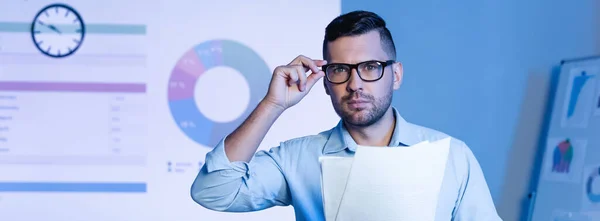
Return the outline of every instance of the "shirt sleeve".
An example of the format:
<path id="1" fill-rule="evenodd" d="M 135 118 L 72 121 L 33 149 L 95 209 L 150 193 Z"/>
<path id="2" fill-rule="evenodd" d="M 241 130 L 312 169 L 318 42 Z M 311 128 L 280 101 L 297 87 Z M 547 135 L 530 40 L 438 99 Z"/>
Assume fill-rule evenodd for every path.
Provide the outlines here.
<path id="1" fill-rule="evenodd" d="M 274 147 L 267 151 L 258 151 L 253 157 L 250 163 L 243 162 L 230 162 L 225 153 L 224 146 L 225 136 L 212 151 L 207 154 L 204 166 L 200 170 L 191 187 L 191 196 L 194 201 L 206 208 L 217 211 L 238 212 L 248 212 L 261 210 L 275 206 L 289 206 L 291 201 L 287 183 L 284 176 L 281 164 L 281 157 L 284 153 L 282 146 Z"/>
<path id="2" fill-rule="evenodd" d="M 502 220 L 497 213 L 489 188 L 479 163 L 469 147 L 463 144 L 461 148 L 465 158 L 464 171 L 461 182 L 458 201 L 453 221 L 500 221 Z"/>

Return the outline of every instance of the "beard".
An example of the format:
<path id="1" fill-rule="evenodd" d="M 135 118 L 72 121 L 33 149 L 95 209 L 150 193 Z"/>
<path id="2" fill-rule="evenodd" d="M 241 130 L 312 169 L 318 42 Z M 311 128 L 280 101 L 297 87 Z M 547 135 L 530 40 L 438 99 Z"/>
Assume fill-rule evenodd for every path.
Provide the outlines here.
<path id="1" fill-rule="evenodd" d="M 345 123 L 351 125 L 351 126 L 364 127 L 372 125 L 380 120 L 391 105 L 392 97 L 392 93 L 388 93 L 387 95 L 383 97 L 378 99 L 371 95 L 360 92 L 353 92 L 343 97 L 342 97 L 341 101 L 334 103 L 334 108 L 336 112 Z M 359 99 L 368 101 L 366 107 L 362 108 L 351 108 L 348 104 L 349 99 Z"/>

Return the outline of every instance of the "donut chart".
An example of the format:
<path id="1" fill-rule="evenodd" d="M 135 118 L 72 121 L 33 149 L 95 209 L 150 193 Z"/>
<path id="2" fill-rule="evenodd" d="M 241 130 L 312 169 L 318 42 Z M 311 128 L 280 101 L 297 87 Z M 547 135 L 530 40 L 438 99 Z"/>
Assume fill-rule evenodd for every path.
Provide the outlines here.
<path id="1" fill-rule="evenodd" d="M 591 174 L 589 176 L 586 183 L 586 195 L 589 200 L 594 203 L 600 203 L 600 193 L 594 193 L 592 189 L 593 180 L 599 177 L 600 177 L 600 168 L 595 168 Z"/>
<path id="2" fill-rule="evenodd" d="M 268 65 L 254 50 L 240 43 L 230 40 L 212 40 L 201 43 L 190 49 L 180 58 L 171 73 L 168 88 L 168 103 L 173 119 L 183 133 L 192 140 L 206 147 L 213 148 L 225 136 L 230 133 L 243 122 L 267 92 L 271 74 Z M 250 87 L 250 101 L 244 112 L 237 118 L 228 122 L 216 122 L 200 112 L 196 104 L 194 92 L 197 80 L 207 71 L 218 66 L 223 66 L 235 69 L 242 74 Z M 224 96 L 215 93 L 214 96 Z"/>

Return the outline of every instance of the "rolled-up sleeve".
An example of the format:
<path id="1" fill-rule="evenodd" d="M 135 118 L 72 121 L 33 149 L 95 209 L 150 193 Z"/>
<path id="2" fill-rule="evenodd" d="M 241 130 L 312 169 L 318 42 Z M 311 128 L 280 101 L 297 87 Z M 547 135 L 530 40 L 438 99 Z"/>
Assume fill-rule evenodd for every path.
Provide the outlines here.
<path id="1" fill-rule="evenodd" d="M 459 198 L 454 220 L 461 221 L 501 221 L 496 209 L 486 180 L 479 163 L 473 153 L 467 145 L 463 143 L 461 147 L 463 159 L 461 169 L 464 172 L 461 181 L 460 179 L 461 185 Z"/>
<path id="2" fill-rule="evenodd" d="M 243 162 L 230 162 L 225 152 L 224 146 L 225 136 L 213 150 L 206 155 L 205 163 L 199 172 L 191 187 L 191 196 L 194 201 L 206 208 L 217 211 L 240 212 L 246 212 L 262 210 L 274 206 L 285 206 L 290 205 L 290 195 L 283 171 L 281 160 L 285 150 L 282 146 L 274 147 L 267 151 L 258 151 L 249 163 Z"/>

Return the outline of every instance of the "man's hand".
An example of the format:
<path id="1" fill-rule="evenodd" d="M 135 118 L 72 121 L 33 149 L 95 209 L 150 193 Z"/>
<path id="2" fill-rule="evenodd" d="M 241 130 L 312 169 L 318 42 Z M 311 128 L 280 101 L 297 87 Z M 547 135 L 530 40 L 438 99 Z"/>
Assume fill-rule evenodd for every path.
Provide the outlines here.
<path id="1" fill-rule="evenodd" d="M 241 161 L 250 162 L 258 147 L 264 137 L 278 117 L 288 108 L 296 104 L 305 96 L 321 77 L 325 75 L 320 69 L 321 66 L 325 65 L 326 61 L 322 60 L 314 60 L 303 56 L 299 56 L 287 65 L 277 67 L 274 71 L 267 94 L 245 121 L 225 139 L 224 144 L 225 151 L 227 156 L 230 161 Z M 305 74 L 310 71 L 310 76 Z"/>
<path id="2" fill-rule="evenodd" d="M 320 67 L 326 64 L 326 60 L 314 60 L 304 56 L 300 55 L 287 65 L 275 68 L 267 94 L 264 100 L 270 104 L 274 105 L 284 110 L 295 105 L 296 104 L 305 97 L 319 79 L 325 75 L 323 71 L 320 70 Z M 307 77 L 306 73 L 309 71 L 311 72 Z"/>

